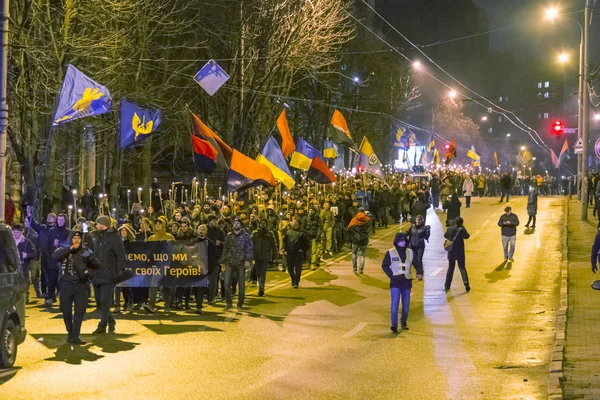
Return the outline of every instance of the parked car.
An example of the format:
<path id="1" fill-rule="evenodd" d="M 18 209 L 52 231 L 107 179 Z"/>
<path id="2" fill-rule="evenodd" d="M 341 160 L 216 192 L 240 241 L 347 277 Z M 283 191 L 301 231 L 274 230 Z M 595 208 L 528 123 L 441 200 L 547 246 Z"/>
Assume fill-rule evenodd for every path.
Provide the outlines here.
<path id="1" fill-rule="evenodd" d="M 23 273 L 16 244 L 9 226 L 0 221 L 0 368 L 9 368 L 14 365 L 17 355 L 17 348 L 24 340 L 26 335 L 25 322 L 25 301 L 28 288 L 27 279 Z"/>

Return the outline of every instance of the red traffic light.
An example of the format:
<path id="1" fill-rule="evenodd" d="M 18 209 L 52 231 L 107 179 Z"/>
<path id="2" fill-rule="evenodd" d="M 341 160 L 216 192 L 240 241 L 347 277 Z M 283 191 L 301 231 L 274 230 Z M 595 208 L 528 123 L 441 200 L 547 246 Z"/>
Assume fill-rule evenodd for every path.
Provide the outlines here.
<path id="1" fill-rule="evenodd" d="M 446 150 L 449 150 L 450 149 L 450 145 L 448 144 L 446 144 L 445 147 Z"/>
<path id="2" fill-rule="evenodd" d="M 553 125 L 552 132 L 555 134 L 559 134 L 557 135 L 563 134 L 564 130 L 564 126 L 562 121 L 560 120 L 556 120 Z"/>

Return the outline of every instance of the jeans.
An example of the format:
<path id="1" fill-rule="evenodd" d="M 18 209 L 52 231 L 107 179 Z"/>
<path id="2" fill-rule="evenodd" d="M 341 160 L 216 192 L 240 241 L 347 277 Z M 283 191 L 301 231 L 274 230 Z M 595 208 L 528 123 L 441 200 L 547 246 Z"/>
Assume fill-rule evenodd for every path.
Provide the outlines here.
<path id="1" fill-rule="evenodd" d="M 208 292 L 208 288 L 206 287 L 197 287 L 195 288 L 187 288 L 189 289 L 193 289 L 196 297 L 196 307 L 197 311 L 202 309 L 203 302 Z"/>
<path id="2" fill-rule="evenodd" d="M 504 198 L 505 195 L 506 197 L 506 201 L 508 204 L 509 200 L 510 189 L 502 189 L 500 202 L 502 202 Z"/>
<path id="3" fill-rule="evenodd" d="M 362 245 L 352 244 L 352 261 L 353 271 L 363 272 L 364 268 L 365 260 L 365 254 L 367 245 Z"/>
<path id="4" fill-rule="evenodd" d="M 453 278 L 456 262 L 458 262 L 458 267 L 460 271 L 465 288 L 465 289 L 470 290 L 468 275 L 465 264 L 465 258 L 453 259 L 455 258 L 449 258 L 449 265 L 446 276 L 445 287 L 446 291 L 450 289 Z"/>
<path id="5" fill-rule="evenodd" d="M 382 206 L 378 208 L 378 218 L 380 226 L 382 225 L 387 228 L 388 226 L 389 215 L 388 208 L 387 206 Z"/>
<path id="6" fill-rule="evenodd" d="M 243 306 L 245 297 L 245 269 L 244 265 L 234 266 L 227 265 L 225 268 L 225 277 L 224 281 L 226 302 L 228 306 L 232 305 L 232 277 L 235 273 L 239 285 L 238 300 L 238 307 Z"/>
<path id="7" fill-rule="evenodd" d="M 413 264 L 416 270 L 419 271 L 423 271 L 423 258 L 425 247 L 418 247 L 414 246 L 416 247 L 411 247 L 411 248 L 413 252 Z"/>
<path id="8" fill-rule="evenodd" d="M 106 329 L 107 325 L 111 325 L 114 326 L 115 320 L 112 314 L 110 309 L 113 296 L 113 292 L 114 286 L 112 283 L 106 284 L 94 285 L 94 290 L 98 295 L 100 314 L 101 312 L 101 318 L 98 324 L 99 330 Z"/>
<path id="9" fill-rule="evenodd" d="M 217 289 L 220 271 L 220 265 L 216 264 L 218 265 L 209 266 L 209 281 L 208 302 L 210 303 L 214 302 L 214 300 L 217 294 Z"/>
<path id="10" fill-rule="evenodd" d="M 400 300 L 402 300 L 401 323 L 403 327 L 406 324 L 409 312 L 411 288 L 404 289 L 393 287 L 390 288 L 391 298 L 391 308 L 390 312 L 391 318 L 391 325 L 397 327 L 398 325 L 398 313 Z"/>
<path id="11" fill-rule="evenodd" d="M 536 220 L 536 215 L 529 215 L 528 221 L 526 225 L 527 226 L 529 226 L 530 223 L 533 222 L 532 227 L 535 228 Z M 599 217 L 600 219 L 600 216 Z"/>
<path id="12" fill-rule="evenodd" d="M 469 208 L 470 208 L 471 200 L 471 196 L 465 196 L 466 202 L 466 207 Z"/>
<path id="13" fill-rule="evenodd" d="M 47 286 L 46 300 L 56 301 L 56 292 L 59 287 L 59 279 L 60 271 L 52 269 L 46 269 L 45 273 Z"/>
<path id="14" fill-rule="evenodd" d="M 83 317 L 84 319 L 87 303 L 87 285 L 84 283 L 78 283 L 62 282 L 60 296 L 60 309 L 63 315 L 63 318 L 69 339 L 79 339 Z"/>
<path id="15" fill-rule="evenodd" d="M 256 272 L 259 289 L 264 290 L 266 279 L 267 269 L 269 264 L 269 260 L 255 260 L 254 265 L 254 269 Z"/>
<path id="16" fill-rule="evenodd" d="M 502 238 L 502 242 L 504 253 L 504 259 L 513 258 L 514 252 L 515 250 L 516 236 L 504 236 L 503 234 Z M 509 246 L 510 244 L 510 248 L 509 250 Z"/>
<path id="17" fill-rule="evenodd" d="M 298 285 L 301 277 L 302 271 L 303 254 L 300 250 L 295 252 L 288 252 L 287 257 L 287 262 L 288 272 L 290 276 L 293 285 Z"/>

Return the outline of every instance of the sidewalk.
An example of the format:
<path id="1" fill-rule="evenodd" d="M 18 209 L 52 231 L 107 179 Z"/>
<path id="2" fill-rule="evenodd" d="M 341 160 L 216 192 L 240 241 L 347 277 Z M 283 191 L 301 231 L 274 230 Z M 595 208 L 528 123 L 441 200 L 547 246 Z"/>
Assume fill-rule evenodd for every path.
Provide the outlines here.
<path id="1" fill-rule="evenodd" d="M 565 399 L 600 399 L 600 292 L 593 290 L 590 286 L 592 282 L 600 277 L 591 273 L 590 254 L 596 231 L 596 217 L 592 216 L 591 207 L 588 221 L 580 221 L 580 203 L 571 200 L 568 205 L 568 234 L 567 238 L 568 248 L 568 305 L 566 339 L 564 371 L 563 393 Z"/>

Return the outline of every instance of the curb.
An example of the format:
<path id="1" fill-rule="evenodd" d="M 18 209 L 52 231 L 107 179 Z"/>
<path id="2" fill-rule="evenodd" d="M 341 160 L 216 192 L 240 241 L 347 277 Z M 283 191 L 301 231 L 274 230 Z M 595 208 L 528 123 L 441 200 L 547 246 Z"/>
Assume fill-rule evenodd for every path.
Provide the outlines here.
<path id="1" fill-rule="evenodd" d="M 568 250 L 567 243 L 569 208 L 569 200 L 565 198 L 565 215 L 562 233 L 562 260 L 560 274 L 560 302 L 557 317 L 554 344 L 547 382 L 548 399 L 554 400 L 563 399 L 563 391 L 561 383 L 564 378 L 563 368 L 565 360 L 566 326 L 567 322 L 568 298 Z"/>

